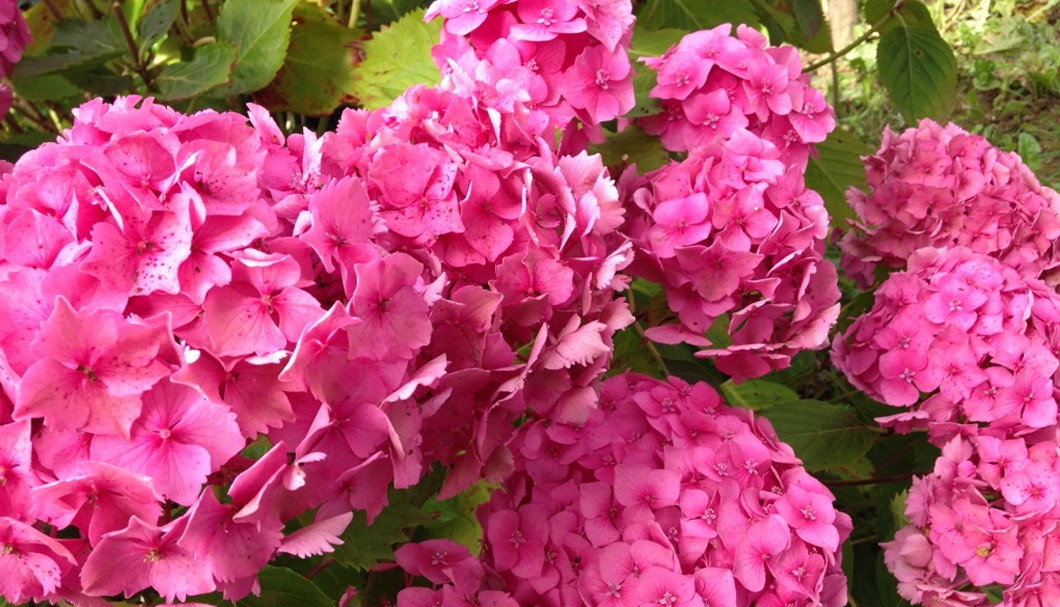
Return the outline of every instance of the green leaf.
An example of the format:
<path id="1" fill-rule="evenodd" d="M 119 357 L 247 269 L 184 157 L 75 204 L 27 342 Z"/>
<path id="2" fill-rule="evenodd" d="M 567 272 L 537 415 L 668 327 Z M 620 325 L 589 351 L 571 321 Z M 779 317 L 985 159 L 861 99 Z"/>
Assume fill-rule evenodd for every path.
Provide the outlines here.
<path id="1" fill-rule="evenodd" d="M 267 565 L 258 575 L 261 591 L 260 596 L 249 596 L 235 603 L 240 607 L 287 607 L 294 605 L 301 607 L 334 607 L 334 601 L 316 587 L 314 583 L 289 569 Z"/>
<path id="2" fill-rule="evenodd" d="M 672 46 L 678 43 L 687 32 L 680 29 L 667 29 L 653 30 L 642 28 L 638 22 L 634 30 L 629 53 L 635 72 L 633 81 L 635 100 L 635 106 L 626 116 L 630 118 L 653 114 L 661 111 L 661 105 L 658 100 L 650 97 L 649 93 L 656 83 L 656 73 L 652 70 L 636 61 L 639 57 L 654 57 L 663 55 Z"/>
<path id="3" fill-rule="evenodd" d="M 214 42 L 198 48 L 192 61 L 172 64 L 166 67 L 159 76 L 156 82 L 159 90 L 159 98 L 163 100 L 171 100 L 186 99 L 201 95 L 214 88 L 228 82 L 237 53 L 235 47 L 226 42 Z"/>
<path id="4" fill-rule="evenodd" d="M 257 96 L 258 100 L 271 109 L 292 111 L 309 115 L 328 115 L 349 95 L 353 87 L 354 70 L 352 45 L 358 38 L 358 33 L 336 22 L 331 15 L 320 6 L 304 3 L 296 8 L 289 46 L 284 64 L 271 84 Z"/>
<path id="5" fill-rule="evenodd" d="M 47 74 L 28 78 L 14 78 L 12 82 L 15 93 L 26 101 L 53 101 L 75 97 L 83 94 L 82 89 L 60 74 Z"/>
<path id="6" fill-rule="evenodd" d="M 449 539 L 468 548 L 472 554 L 477 556 L 481 550 L 483 531 L 474 513 L 479 505 L 489 501 L 492 491 L 491 486 L 483 481 L 449 499 L 441 501 L 429 499 L 423 507 L 424 512 L 437 513 L 438 517 L 424 525 L 427 534 L 431 539 L 440 538 Z"/>
<path id="7" fill-rule="evenodd" d="M 174 22 L 179 12 L 179 0 L 155 0 L 148 4 L 140 19 L 138 30 L 139 35 L 138 39 L 139 49 L 142 54 L 164 37 Z"/>
<path id="8" fill-rule="evenodd" d="M 795 406 L 791 403 L 799 402 L 799 395 L 789 387 L 764 380 L 755 379 L 736 384 L 730 380 L 721 384 L 720 391 L 729 404 L 743 408 L 755 410 L 767 409 L 775 405 L 784 404 Z"/>
<path id="9" fill-rule="evenodd" d="M 366 570 L 375 566 L 381 561 L 392 560 L 394 556 L 394 545 L 406 542 L 410 539 L 406 530 L 429 522 L 434 518 L 401 498 L 400 492 L 391 491 L 389 503 L 369 526 L 364 510 L 355 512 L 352 521 L 340 538 L 345 543 L 337 547 L 330 557 L 345 566 L 357 569 Z"/>
<path id="10" fill-rule="evenodd" d="M 616 332 L 613 338 L 614 348 L 611 365 L 608 370 L 609 375 L 615 375 L 627 371 L 635 372 L 657 377 L 663 375 L 663 370 L 648 348 L 644 345 L 644 340 L 633 326 Z"/>
<path id="11" fill-rule="evenodd" d="M 775 44 L 786 42 L 815 53 L 823 53 L 832 51 L 830 30 L 825 22 L 816 28 L 812 35 L 805 34 L 798 22 L 794 7 L 790 4 L 780 3 L 770 3 L 763 0 L 752 3 L 762 23 L 768 30 L 771 42 Z"/>
<path id="12" fill-rule="evenodd" d="M 292 12 L 299 0 L 229 0 L 222 5 L 217 21 L 218 39 L 230 42 L 237 48 L 236 63 L 232 73 L 232 84 L 222 90 L 224 94 L 241 94 L 258 90 L 269 84 L 283 64 L 290 37 Z"/>
<path id="13" fill-rule="evenodd" d="M 908 489 L 894 495 L 890 502 L 890 511 L 892 519 L 893 528 L 896 530 L 908 525 L 909 521 L 905 513 L 906 507 L 906 502 L 908 498 Z"/>
<path id="14" fill-rule="evenodd" d="M 882 35 L 877 48 L 877 61 L 880 79 L 887 89 L 894 104 L 909 121 L 925 117 L 941 119 L 949 112 L 956 98 L 957 68 L 955 57 L 950 47 L 934 28 L 921 25 L 903 26 L 892 28 Z"/>
<path id="15" fill-rule="evenodd" d="M 684 30 L 671 28 L 666 29 L 652 30 L 636 27 L 635 26 L 629 51 L 630 60 L 634 61 L 641 57 L 656 57 L 665 54 L 670 48 L 678 43 L 688 33 Z"/>
<path id="16" fill-rule="evenodd" d="M 423 10 L 418 10 L 407 14 L 395 23 L 385 27 L 364 44 L 364 60 L 354 73 L 353 93 L 362 105 L 370 109 L 376 109 L 387 105 L 410 86 L 416 84 L 434 85 L 439 81 L 439 73 L 430 55 L 430 49 L 438 41 L 442 20 L 437 19 L 428 24 L 423 22 Z"/>
<path id="17" fill-rule="evenodd" d="M 66 20 L 55 23 L 55 29 L 52 40 L 54 52 L 48 55 L 23 57 L 21 61 L 14 67 L 13 78 L 29 78 L 42 75 L 72 71 L 84 72 L 90 68 L 128 53 L 119 25 L 113 17 L 96 21 L 88 22 L 76 20 Z"/>
<path id="18" fill-rule="evenodd" d="M 687 31 L 706 29 L 725 23 L 738 24 L 742 23 L 754 26 L 759 25 L 759 20 L 749 2 L 739 2 L 731 0 L 648 0 L 639 7 L 637 25 L 649 29 L 675 28 Z"/>
<path id="19" fill-rule="evenodd" d="M 820 194 L 831 217 L 832 226 L 846 229 L 848 225 L 845 219 L 855 219 L 856 215 L 846 200 L 846 192 L 850 187 L 865 188 L 865 171 L 860 156 L 872 154 L 872 148 L 862 142 L 853 134 L 841 129 L 835 129 L 825 141 L 816 145 L 818 155 L 810 157 L 805 176 L 806 186 Z"/>
<path id="20" fill-rule="evenodd" d="M 767 408 L 762 414 L 769 419 L 780 438 L 791 446 L 798 457 L 802 459 L 807 470 L 812 472 L 841 466 L 866 454 L 875 440 L 877 434 L 867 428 L 850 407 L 813 400 L 801 400 Z"/>
<path id="21" fill-rule="evenodd" d="M 591 145 L 589 149 L 589 153 L 600 153 L 606 166 L 620 169 L 611 172 L 616 175 L 620 173 L 621 168 L 635 163 L 640 173 L 650 171 L 660 167 L 669 161 L 669 155 L 659 139 L 648 135 L 635 125 L 631 125 L 617 133 L 607 132 L 604 143 Z"/>
<path id="22" fill-rule="evenodd" d="M 821 28 L 825 23 L 824 14 L 821 5 L 820 0 L 793 0 L 793 11 L 797 25 L 802 34 L 807 38 L 812 38 Z"/>

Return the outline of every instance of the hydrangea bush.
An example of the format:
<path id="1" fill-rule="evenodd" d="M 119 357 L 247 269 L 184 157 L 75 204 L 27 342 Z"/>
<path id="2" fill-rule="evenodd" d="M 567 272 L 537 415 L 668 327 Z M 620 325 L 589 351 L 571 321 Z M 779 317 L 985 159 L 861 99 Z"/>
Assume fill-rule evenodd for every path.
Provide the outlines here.
<path id="1" fill-rule="evenodd" d="M 276 604 L 396 606 L 841 607 L 857 596 L 866 561 L 874 585 L 926 605 L 1048 605 L 1060 599 L 1055 552 L 1060 299 L 1055 290 L 1052 242 L 1060 225 L 1060 195 L 1038 183 L 1018 159 L 955 127 L 924 121 L 865 158 L 868 191 L 850 191 L 855 225 L 839 237 L 823 196 L 807 184 L 837 121 L 794 47 L 771 45 L 758 29 L 727 24 L 680 36 L 662 54 L 638 51 L 632 2 L 617 0 L 437 0 L 419 15 L 441 31 L 428 59 L 438 84 L 413 84 L 388 102 L 337 111 L 333 129 L 292 129 L 262 105 L 186 112 L 139 94 L 86 100 L 60 135 L 0 169 L 0 598 L 14 604 Z M 665 157 L 652 171 L 598 153 L 633 133 L 655 144 Z M 19 11 L 4 4 L 2 65 L 7 75 L 30 35 Z M 884 474 L 909 452 L 935 466 L 896 478 Z M 279 22 L 313 23 L 313 10 L 291 2 Z M 145 17 L 134 30 L 115 17 L 130 46 L 155 26 Z M 232 37 L 235 10 L 222 9 L 217 27 Z M 163 0 L 152 11 L 180 10 Z"/>

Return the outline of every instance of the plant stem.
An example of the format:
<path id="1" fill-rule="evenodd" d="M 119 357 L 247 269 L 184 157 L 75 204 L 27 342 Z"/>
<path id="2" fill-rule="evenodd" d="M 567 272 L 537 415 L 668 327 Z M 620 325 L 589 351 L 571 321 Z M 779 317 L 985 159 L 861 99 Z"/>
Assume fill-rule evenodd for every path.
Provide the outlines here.
<path id="1" fill-rule="evenodd" d="M 54 17 L 58 21 L 63 20 L 63 16 L 61 12 L 55 4 L 53 0 L 43 0 L 44 4 L 48 10 Z"/>
<path id="2" fill-rule="evenodd" d="M 153 79 L 143 60 L 142 56 L 132 34 L 128 23 L 123 11 L 119 0 L 115 0 L 111 5 L 112 11 L 118 22 L 124 38 L 132 56 L 134 68 L 144 81 L 147 88 L 151 88 L 153 84 Z"/>
<path id="3" fill-rule="evenodd" d="M 804 73 L 813 71 L 831 63 L 844 56 L 871 37 L 875 33 L 892 18 L 896 16 L 900 17 L 897 12 L 904 6 L 905 0 L 895 0 L 891 9 L 880 18 L 877 22 L 872 24 L 866 32 L 846 46 L 817 62 L 812 63 L 802 70 Z"/>
<path id="4" fill-rule="evenodd" d="M 642 339 L 642 341 L 649 352 L 665 374 L 669 377 L 670 373 L 661 355 L 655 346 L 650 340 L 646 338 L 645 331 L 635 315 L 635 295 L 631 287 L 626 292 L 628 306 L 630 313 L 635 318 L 633 326 Z"/>
<path id="5" fill-rule="evenodd" d="M 890 19 L 892 13 L 888 13 L 881 20 L 874 24 L 863 34 L 846 46 L 839 50 L 834 52 L 823 59 L 806 66 L 803 70 L 804 73 L 812 72 L 822 67 L 830 64 L 849 53 L 876 33 L 880 27 Z"/>
<path id="6" fill-rule="evenodd" d="M 359 18 L 360 12 L 361 0 L 352 0 L 350 8 L 349 19 L 348 17 L 347 27 L 352 29 L 352 28 L 356 27 Z"/>
<path id="7" fill-rule="evenodd" d="M 214 13 L 210 5 L 209 0 L 202 0 L 203 8 L 206 14 L 209 21 L 213 23 L 215 19 Z"/>

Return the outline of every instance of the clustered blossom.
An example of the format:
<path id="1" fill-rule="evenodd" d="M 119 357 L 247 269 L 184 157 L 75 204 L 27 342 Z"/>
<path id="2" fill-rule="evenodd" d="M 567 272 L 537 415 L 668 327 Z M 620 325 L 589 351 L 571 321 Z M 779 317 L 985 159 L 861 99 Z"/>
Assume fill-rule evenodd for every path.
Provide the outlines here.
<path id="1" fill-rule="evenodd" d="M 1060 566 L 1052 556 L 1058 546 L 1057 489 L 1060 485 L 1057 442 L 1057 373 L 1060 368 L 1060 296 L 1041 280 L 1026 277 L 997 259 L 957 247 L 917 249 L 905 271 L 891 274 L 877 290 L 874 308 L 860 317 L 834 345 L 833 360 L 854 385 L 883 402 L 910 410 L 878 420 L 901 431 L 925 429 L 931 442 L 943 449 L 932 473 L 914 480 L 905 505 L 909 524 L 898 531 L 894 540 L 884 544 L 886 564 L 899 580 L 899 594 L 914 603 L 984 607 L 994 603 L 980 588 L 1000 584 L 1005 605 L 1041 607 L 1060 600 Z"/>
<path id="2" fill-rule="evenodd" d="M 474 87 L 484 82 L 494 88 L 498 107 L 515 102 L 524 103 L 535 115 L 532 122 L 545 122 L 564 130 L 576 117 L 591 137 L 599 133 L 599 124 L 622 116 L 634 107 L 633 73 L 627 52 L 633 26 L 632 3 L 628 0 L 519 0 L 436 0 L 426 11 L 427 20 L 440 16 L 445 18 L 441 42 L 431 52 L 443 74 L 458 69 L 474 77 L 471 81 L 455 83 L 457 87 Z"/>
<path id="3" fill-rule="evenodd" d="M 693 150 L 685 160 L 661 167 L 633 181 L 622 179 L 630 218 L 626 231 L 638 249 L 632 273 L 662 285 L 675 320 L 647 330 L 648 338 L 664 343 L 684 342 L 705 348 L 696 355 L 715 357 L 718 368 L 737 379 L 760 376 L 789 364 L 791 356 L 802 350 L 824 347 L 839 310 L 836 268 L 822 257 L 830 219 L 818 193 L 805 188 L 800 171 L 788 169 L 775 145 L 741 128 L 722 141 Z M 703 335 L 720 320 L 732 343 L 715 345 Z"/>
<path id="4" fill-rule="evenodd" d="M 944 433 L 950 436 L 931 474 L 914 480 L 904 512 L 910 523 L 898 531 L 894 540 L 883 544 L 886 564 L 899 581 L 898 593 L 916 604 L 986 607 L 997 602 L 982 589 L 988 586 L 1000 585 L 1003 605 L 1017 607 L 1044 607 L 1060 603 L 1060 517 L 1057 506 L 1060 495 L 1060 466 L 1056 427 L 1018 435 L 989 426 L 954 425 Z"/>
<path id="5" fill-rule="evenodd" d="M 283 136 L 265 111 L 251 105 L 250 118 L 208 111 L 188 116 L 137 97 L 85 104 L 64 136 L 25 155 L 3 180 L 0 357 L 0 571 L 0 595 L 13 603 L 135 594 L 150 586 L 168 600 L 218 590 L 232 600 L 258 590 L 257 572 L 278 553 L 307 556 L 330 552 L 357 509 L 374 518 L 386 504 L 388 487 L 411 487 L 434 461 L 449 467 L 443 497 L 483 478 L 502 479 L 513 467 L 506 443 L 519 416 L 579 422 L 593 405 L 591 382 L 607 368 L 612 333 L 632 320 L 623 300 L 613 298 L 631 247 L 604 243 L 623 220 L 617 189 L 597 155 L 559 156 L 524 119 L 451 92 L 416 88 L 380 111 L 348 111 L 337 133 Z M 291 518 L 308 512 L 312 522 L 284 533 Z M 256 460 L 239 455 L 252 442 L 266 447 Z M 45 524 L 64 533 L 59 540 L 40 531 Z"/>
<path id="6" fill-rule="evenodd" d="M 944 127 L 927 119 L 899 134 L 885 128 L 880 149 L 873 156 L 863 157 L 869 189 L 868 194 L 852 188 L 847 197 L 859 220 L 842 241 L 844 269 L 864 286 L 872 284 L 875 268 L 901 268 L 912 252 L 922 247 L 968 247 L 975 252 L 996 257 L 1029 277 L 1047 276 L 1060 260 L 1055 244 L 1060 235 L 1060 194 L 1041 185 L 1016 153 L 1000 151 L 981 136 L 971 134 L 951 123 Z"/>
<path id="7" fill-rule="evenodd" d="M 659 136 L 665 147 L 672 151 L 689 151 L 725 141 L 742 128 L 774 144 L 786 165 L 804 168 L 815 143 L 823 142 L 836 125 L 834 113 L 821 92 L 810 86 L 808 74 L 803 74 L 798 50 L 791 46 L 769 47 L 764 36 L 754 29 L 743 25 L 737 27 L 736 36 L 731 36 L 732 26 L 724 23 L 716 28 L 687 34 L 661 57 L 641 59 L 647 66 L 656 71 L 656 84 L 649 95 L 661 101 L 663 111 L 637 120 L 647 133 Z"/>
<path id="8" fill-rule="evenodd" d="M 846 583 L 840 567 L 839 547 L 851 530 L 849 517 L 834 510 L 831 492 L 805 471 L 789 447 L 779 441 L 768 422 L 750 412 L 725 406 L 710 386 L 627 374 L 606 379 L 599 391 L 600 404 L 582 424 L 532 422 L 523 426 L 512 448 L 518 453 L 516 471 L 478 512 L 486 539 L 480 559 L 473 559 L 466 550 L 440 540 L 402 547 L 397 561 L 407 572 L 427 578 L 434 586 L 409 588 L 397 596 L 400 607 L 457 606 L 473 601 L 501 606 L 540 605 L 723 607 L 839 606 L 846 603 Z"/>
<path id="9" fill-rule="evenodd" d="M 10 108 L 12 101 L 12 92 L 10 84 L 7 79 L 11 74 L 15 64 L 20 60 L 23 49 L 31 42 L 31 36 L 28 25 L 24 18 L 20 9 L 18 0 L 0 0 L 0 116 L 4 116 Z"/>
<path id="10" fill-rule="evenodd" d="M 1039 607 L 1060 602 L 1060 564 L 1055 557 L 1058 544 L 1057 488 L 1059 484 L 1057 399 L 1060 393 L 1060 297 L 1050 283 L 1053 258 L 1052 242 L 1060 233 L 1057 194 L 1041 187 L 1015 154 L 1005 154 L 956 127 L 926 121 L 898 136 L 887 131 L 880 153 L 865 159 L 872 191 L 868 196 L 852 190 L 850 198 L 863 224 L 844 241 L 847 268 L 868 284 L 876 267 L 907 267 L 889 275 L 875 291 L 875 304 L 833 343 L 833 360 L 855 386 L 882 402 L 908 410 L 877 420 L 900 431 L 926 430 L 930 441 L 943 450 L 932 473 L 915 479 L 905 504 L 908 523 L 884 547 L 886 564 L 899 581 L 898 594 L 917 604 L 985 607 L 997 601 L 982 589 L 996 584 L 1005 605 Z"/>
<path id="11" fill-rule="evenodd" d="M 395 310 L 389 326 L 403 334 L 362 334 L 365 343 L 417 345 L 421 360 L 440 360 L 445 372 L 433 389 L 446 404 L 422 407 L 422 430 L 413 427 L 423 457 L 451 469 L 441 495 L 450 496 L 476 482 L 482 473 L 497 481 L 510 471 L 512 455 L 506 446 L 516 421 L 529 410 L 532 415 L 572 423 L 583 421 L 594 404 L 592 382 L 605 371 L 612 347 L 611 334 L 633 321 L 624 300 L 612 298 L 629 280 L 617 273 L 630 262 L 631 246 L 613 237 L 624 218 L 616 186 L 597 155 L 558 156 L 544 139 L 552 130 L 533 131 L 525 111 L 509 114 L 445 90 L 413 88 L 384 112 L 348 111 L 322 150 L 322 170 L 331 177 L 365 183 L 367 196 L 379 206 L 374 212 L 390 230 L 374 239 L 381 245 L 417 258 L 415 276 L 431 287 L 419 330 L 414 331 L 413 317 Z M 341 219 L 341 209 L 334 209 L 335 219 L 325 220 L 304 235 L 320 252 L 337 240 L 326 222 Z M 356 241 L 338 232 L 339 241 L 354 247 Z M 377 301 L 372 295 L 362 305 L 373 308 Z M 352 286 L 352 275 L 341 279 Z"/>
<path id="12" fill-rule="evenodd" d="M 762 35 L 741 25 L 737 37 L 729 36 L 729 25 L 687 35 L 664 56 L 645 61 L 659 73 L 652 94 L 663 99 L 668 113 L 646 120 L 645 129 L 658 133 L 672 150 L 688 150 L 688 156 L 637 178 L 630 170 L 620 181 L 630 218 L 624 230 L 637 246 L 637 259 L 630 272 L 662 285 L 676 319 L 648 331 L 649 338 L 664 343 L 686 342 L 704 348 L 698 356 L 715 357 L 719 368 L 737 379 L 759 376 L 788 365 L 792 356 L 802 350 L 822 348 L 839 312 L 836 268 L 822 258 L 830 219 L 819 194 L 805 187 L 803 176 L 813 142 L 822 141 L 836 123 L 827 103 L 809 117 L 790 112 L 821 97 L 800 75 L 799 55 L 791 48 L 766 48 Z M 732 342 L 714 344 L 703 335 L 720 320 Z M 793 126 L 813 123 L 812 136 L 800 137 Z M 760 84 L 769 73 L 776 84 Z M 699 117 L 692 122 L 682 112 Z"/>
<path id="13" fill-rule="evenodd" d="M 1057 417 L 1058 330 L 1060 326 L 1060 296 L 1041 281 L 1021 277 L 1018 272 L 995 259 L 959 247 L 948 249 L 920 249 L 910 257 L 908 270 L 893 274 L 876 290 L 874 308 L 857 319 L 833 347 L 833 361 L 854 385 L 880 401 L 898 407 L 910 407 L 911 411 L 881 420 L 886 424 L 926 428 L 928 423 L 961 422 L 984 424 L 1016 434 L 1056 426 Z"/>

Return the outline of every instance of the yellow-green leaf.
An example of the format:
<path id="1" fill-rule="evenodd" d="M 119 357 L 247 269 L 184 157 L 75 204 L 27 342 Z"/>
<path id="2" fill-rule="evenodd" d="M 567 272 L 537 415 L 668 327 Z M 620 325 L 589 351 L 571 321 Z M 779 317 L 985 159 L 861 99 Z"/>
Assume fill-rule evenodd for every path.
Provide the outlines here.
<path id="1" fill-rule="evenodd" d="M 383 28 L 363 45 L 364 61 L 354 70 L 353 95 L 364 106 L 371 109 L 386 106 L 410 86 L 416 84 L 434 85 L 440 80 L 439 72 L 430 55 L 431 47 L 438 42 L 442 19 L 423 23 L 423 9 L 409 13 L 396 22 Z"/>

